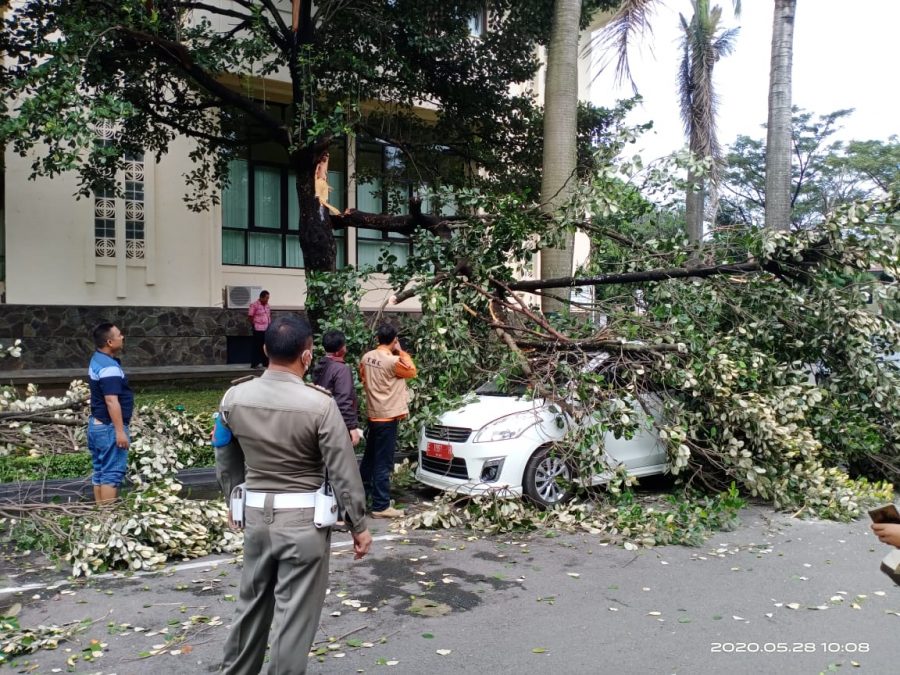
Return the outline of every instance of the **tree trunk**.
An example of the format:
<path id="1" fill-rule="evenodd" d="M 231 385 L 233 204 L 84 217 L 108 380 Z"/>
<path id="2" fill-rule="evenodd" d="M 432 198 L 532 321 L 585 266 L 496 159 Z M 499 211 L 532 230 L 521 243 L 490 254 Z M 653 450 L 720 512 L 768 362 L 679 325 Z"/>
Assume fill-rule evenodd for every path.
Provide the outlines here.
<path id="1" fill-rule="evenodd" d="M 793 33 L 796 7 L 796 0 L 775 0 L 771 54 L 766 161 L 765 226 L 777 230 L 789 230 L 791 221 L 791 134 L 792 112 L 791 90 Z"/>
<path id="2" fill-rule="evenodd" d="M 689 188 L 686 194 L 685 211 L 686 231 L 691 244 L 697 244 L 701 242 L 704 234 L 703 225 L 705 194 L 705 189 L 704 180 L 696 176 L 693 171 L 689 171 L 688 176 L 688 182 Z"/>
<path id="3" fill-rule="evenodd" d="M 547 68 L 545 81 L 543 167 L 541 190 L 541 200 L 545 211 L 551 213 L 566 202 L 574 190 L 577 148 L 578 62 L 579 23 L 581 11 L 581 0 L 555 0 L 554 16 L 547 56 Z M 544 249 L 541 254 L 541 278 L 548 278 L 572 275 L 574 234 L 568 233 L 559 249 Z M 543 312 L 559 310 L 567 306 L 554 297 L 544 297 L 542 303 Z M 558 297 L 568 297 L 568 290 L 558 292 Z"/>
<path id="4" fill-rule="evenodd" d="M 303 254 L 304 268 L 307 280 L 317 273 L 335 272 L 336 266 L 336 244 L 331 222 L 327 209 L 321 206 L 315 194 L 315 167 L 317 158 L 310 149 L 298 151 L 292 159 L 292 163 L 296 172 L 296 187 L 299 205 L 298 239 Z M 318 291 L 307 285 L 307 314 L 315 335 L 318 334 L 319 323 L 322 317 L 322 308 L 331 304 L 328 298 L 315 298 L 309 303 L 310 296 Z"/>

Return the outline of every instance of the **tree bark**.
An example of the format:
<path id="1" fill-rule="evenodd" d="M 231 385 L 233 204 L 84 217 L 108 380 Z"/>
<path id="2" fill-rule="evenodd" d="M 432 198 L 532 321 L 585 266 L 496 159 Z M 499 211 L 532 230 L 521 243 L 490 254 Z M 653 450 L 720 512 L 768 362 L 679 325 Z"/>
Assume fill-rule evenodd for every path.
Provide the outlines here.
<path id="1" fill-rule="evenodd" d="M 545 82 L 543 166 L 541 192 L 541 201 L 546 212 L 551 213 L 564 204 L 573 193 L 577 155 L 578 51 L 581 0 L 555 0 L 554 15 L 547 55 L 547 66 Z M 545 249 L 541 252 L 541 278 L 547 278 L 572 274 L 574 234 L 567 232 L 559 248 Z M 542 302 L 543 312 L 558 311 L 567 306 L 557 298 L 568 298 L 568 293 L 560 293 L 557 297 L 545 296 Z"/>
<path id="2" fill-rule="evenodd" d="M 791 221 L 791 133 L 792 111 L 791 90 L 792 68 L 792 50 L 796 0 L 775 0 L 771 54 L 766 161 L 765 226 L 777 230 L 789 230 Z"/>
<path id="3" fill-rule="evenodd" d="M 308 147 L 295 152 L 292 161 L 296 174 L 296 186 L 299 208 L 298 238 L 303 257 L 303 266 L 307 281 L 313 274 L 334 272 L 336 268 L 336 242 L 328 211 L 320 203 L 315 193 L 315 180 L 316 154 Z M 315 302 L 307 304 L 307 315 L 315 335 L 319 333 L 320 322 L 323 317 L 322 309 L 333 302 L 328 298 L 317 298 Z M 307 298 L 314 291 L 307 287 Z"/>
<path id="4" fill-rule="evenodd" d="M 300 247 L 303 254 L 304 270 L 316 272 L 334 272 L 336 264 L 336 244 L 328 212 L 319 202 L 315 193 L 315 163 L 310 152 L 301 150 L 293 163 L 296 173 L 296 188 L 298 196 L 300 219 L 298 232 Z"/>
<path id="5" fill-rule="evenodd" d="M 693 244 L 697 244 L 701 242 L 704 234 L 703 223 L 705 196 L 705 182 L 703 178 L 699 178 L 692 170 L 688 172 L 688 182 L 689 188 L 686 194 L 685 207 L 685 213 L 686 229 L 689 241 Z"/>

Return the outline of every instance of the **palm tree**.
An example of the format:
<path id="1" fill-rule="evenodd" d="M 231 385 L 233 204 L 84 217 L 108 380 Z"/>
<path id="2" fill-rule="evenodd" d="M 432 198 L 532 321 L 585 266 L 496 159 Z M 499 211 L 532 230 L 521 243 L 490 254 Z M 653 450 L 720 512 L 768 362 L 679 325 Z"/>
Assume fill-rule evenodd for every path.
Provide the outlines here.
<path id="1" fill-rule="evenodd" d="M 770 69 L 766 157 L 766 179 L 765 226 L 777 230 L 788 230 L 791 222 L 791 151 L 792 111 L 791 88 L 793 34 L 796 5 L 796 0 L 775 0 Z"/>
<path id="2" fill-rule="evenodd" d="M 689 23 L 681 16 L 684 37 L 682 43 L 684 53 L 680 71 L 681 111 L 691 149 L 698 157 L 713 157 L 714 163 L 710 178 L 716 178 L 720 155 L 715 133 L 715 98 L 712 86 L 712 68 L 717 59 L 733 51 L 735 30 L 718 31 L 722 11 L 718 6 L 710 10 L 708 0 L 692 0 L 694 15 Z M 637 94 L 637 87 L 631 75 L 627 51 L 633 42 L 651 31 L 651 18 L 654 7 L 661 0 L 623 0 L 616 14 L 592 42 L 592 48 L 599 53 L 605 53 L 616 58 L 616 80 L 620 83 L 627 80 Z M 704 184 L 693 172 L 688 177 L 691 184 L 699 184 L 699 190 L 688 194 L 686 200 L 687 233 L 692 241 L 699 241 L 702 235 Z M 741 0 L 732 0 L 735 16 L 740 14 Z M 600 71 L 608 64 L 601 61 Z"/>
<path id="3" fill-rule="evenodd" d="M 716 62 L 733 51 L 737 29 L 720 29 L 722 11 L 720 6 L 710 7 L 709 0 L 692 0 L 694 12 L 689 22 L 683 15 L 679 15 L 683 34 L 681 44 L 683 52 L 679 70 L 680 111 L 690 149 L 696 158 L 711 158 L 708 175 L 704 176 L 693 169 L 689 170 L 688 177 L 689 190 L 686 196 L 686 229 L 690 241 L 696 243 L 702 239 L 706 187 L 714 196 L 723 159 L 716 132 L 716 114 L 717 102 L 713 84 L 713 69 Z"/>
<path id="4" fill-rule="evenodd" d="M 578 79 L 577 74 L 579 28 L 582 0 L 556 0 L 547 57 L 547 67 L 545 81 L 543 166 L 541 188 L 541 201 L 546 212 L 553 212 L 566 202 L 573 190 L 577 157 L 577 135 Z M 545 279 L 572 275 L 574 234 L 568 233 L 559 248 L 543 250 L 541 254 L 541 278 Z M 545 295 L 542 301 L 543 312 L 558 311 L 565 306 L 557 297 Z"/>

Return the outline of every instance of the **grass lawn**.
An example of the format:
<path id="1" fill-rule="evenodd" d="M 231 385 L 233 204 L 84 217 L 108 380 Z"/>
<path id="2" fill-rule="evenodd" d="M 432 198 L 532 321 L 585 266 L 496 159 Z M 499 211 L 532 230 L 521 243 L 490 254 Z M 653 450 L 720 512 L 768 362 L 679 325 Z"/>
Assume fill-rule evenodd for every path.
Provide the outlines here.
<path id="1" fill-rule="evenodd" d="M 135 407 L 159 403 L 171 408 L 182 409 L 190 415 L 205 415 L 209 417 L 211 427 L 211 416 L 218 408 L 221 398 L 230 385 L 226 382 L 221 384 L 197 383 L 189 383 L 173 386 L 172 383 L 144 383 L 135 386 Z"/>
<path id="2" fill-rule="evenodd" d="M 197 415 L 212 428 L 212 414 L 217 410 L 221 398 L 230 384 L 226 382 L 187 382 L 176 385 L 170 383 L 141 383 L 135 386 L 135 407 L 159 403 L 173 409 L 183 408 L 188 415 Z M 89 453 L 85 451 L 46 455 L 41 457 L 19 456 L 0 457 L 0 483 L 82 477 L 91 475 L 91 459 Z"/>

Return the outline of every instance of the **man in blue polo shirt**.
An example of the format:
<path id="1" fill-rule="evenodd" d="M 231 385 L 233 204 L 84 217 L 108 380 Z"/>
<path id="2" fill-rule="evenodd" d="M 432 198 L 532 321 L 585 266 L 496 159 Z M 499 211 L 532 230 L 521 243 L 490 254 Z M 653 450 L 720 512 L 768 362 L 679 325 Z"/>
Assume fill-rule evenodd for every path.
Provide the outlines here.
<path id="1" fill-rule="evenodd" d="M 88 422 L 88 447 L 92 454 L 93 474 L 92 480 L 95 502 L 102 503 L 115 500 L 126 470 L 127 450 L 130 444 L 129 425 L 133 409 L 133 393 L 117 356 L 122 352 L 124 336 L 118 327 L 110 323 L 102 323 L 93 330 L 93 337 L 96 348 L 89 366 L 89 382 L 91 398 L 91 415 Z"/>

